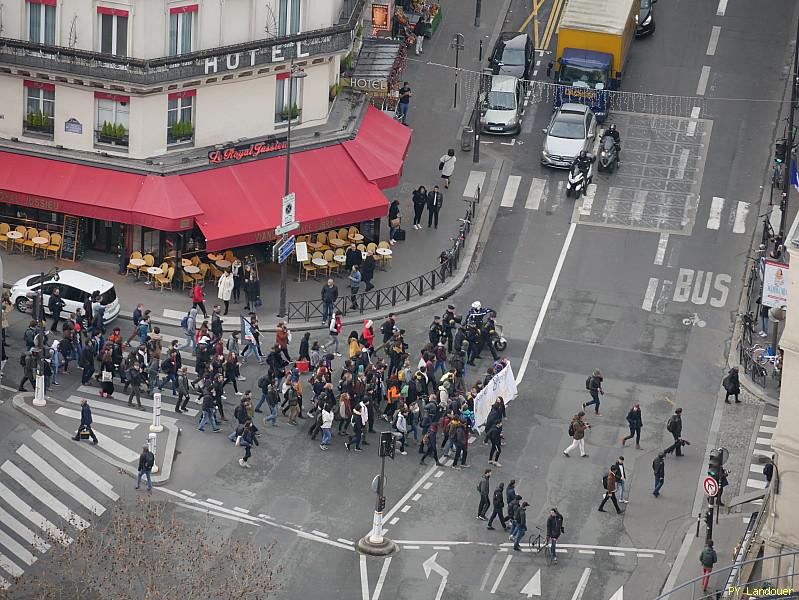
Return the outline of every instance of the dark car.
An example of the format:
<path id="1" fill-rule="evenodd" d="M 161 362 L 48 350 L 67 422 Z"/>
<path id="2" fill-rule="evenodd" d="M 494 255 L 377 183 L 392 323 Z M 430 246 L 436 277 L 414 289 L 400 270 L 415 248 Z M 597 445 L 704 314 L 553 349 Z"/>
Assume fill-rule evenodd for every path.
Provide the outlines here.
<path id="1" fill-rule="evenodd" d="M 502 32 L 489 57 L 489 61 L 493 74 L 504 74 L 511 75 L 520 79 L 529 79 L 534 55 L 534 45 L 529 35 L 525 33 L 511 32 Z"/>
<path id="2" fill-rule="evenodd" d="M 635 37 L 638 38 L 644 37 L 650 35 L 655 32 L 654 5 L 658 0 L 641 0 L 639 14 L 636 19 L 636 26 Z"/>

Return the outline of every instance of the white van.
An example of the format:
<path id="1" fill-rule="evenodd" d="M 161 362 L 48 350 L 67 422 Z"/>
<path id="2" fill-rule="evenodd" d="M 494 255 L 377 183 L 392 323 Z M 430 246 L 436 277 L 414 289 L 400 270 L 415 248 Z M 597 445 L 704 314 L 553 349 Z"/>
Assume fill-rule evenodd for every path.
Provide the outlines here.
<path id="1" fill-rule="evenodd" d="M 65 319 L 78 308 L 82 308 L 86 298 L 96 291 L 100 292 L 101 302 L 105 303 L 104 323 L 108 323 L 117 317 L 120 311 L 120 306 L 114 286 L 111 282 L 79 271 L 71 270 L 58 271 L 57 280 L 55 275 L 45 279 L 42 291 L 45 314 L 50 314 L 48 304 L 53 288 L 58 287 L 65 304 L 61 317 Z M 31 301 L 27 293 L 38 291 L 41 281 L 41 274 L 34 274 L 23 278 L 13 284 L 10 290 L 10 300 L 20 312 L 31 312 Z"/>
<path id="2" fill-rule="evenodd" d="M 498 134 L 517 134 L 521 128 L 521 115 L 523 86 L 519 79 L 510 75 L 499 74 L 491 76 L 491 89 L 485 97 L 482 110 L 481 121 L 482 130 L 487 133 Z"/>

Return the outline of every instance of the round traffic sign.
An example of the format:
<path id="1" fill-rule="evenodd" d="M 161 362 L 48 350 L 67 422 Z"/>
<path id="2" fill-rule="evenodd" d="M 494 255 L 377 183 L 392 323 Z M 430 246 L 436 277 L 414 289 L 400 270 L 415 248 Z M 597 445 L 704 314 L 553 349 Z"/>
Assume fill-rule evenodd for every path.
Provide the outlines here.
<path id="1" fill-rule="evenodd" d="M 708 476 L 704 479 L 703 484 L 703 488 L 706 494 L 713 497 L 717 495 L 718 491 L 718 484 L 713 477 Z"/>

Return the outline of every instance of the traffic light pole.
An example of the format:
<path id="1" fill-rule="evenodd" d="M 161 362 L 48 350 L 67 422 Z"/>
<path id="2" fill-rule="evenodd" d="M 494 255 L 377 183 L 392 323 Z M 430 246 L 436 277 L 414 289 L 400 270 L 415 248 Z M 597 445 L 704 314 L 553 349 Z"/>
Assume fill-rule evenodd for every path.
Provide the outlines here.
<path id="1" fill-rule="evenodd" d="M 372 530 L 369 536 L 369 540 L 371 544 L 379 545 L 383 543 L 383 513 L 385 509 L 384 483 L 385 473 L 385 467 L 386 457 L 384 453 L 381 453 L 381 469 L 377 485 L 376 500 L 373 522 Z"/>
<path id="2" fill-rule="evenodd" d="M 379 453 L 381 460 L 380 472 L 373 483 L 373 489 L 376 494 L 376 500 L 372 528 L 369 534 L 360 539 L 356 546 L 360 553 L 377 556 L 386 556 L 394 553 L 398 548 L 395 542 L 383 536 L 383 516 L 386 505 L 386 499 L 384 493 L 385 471 L 386 457 L 394 459 L 394 435 L 390 432 L 382 432 L 380 436 Z"/>

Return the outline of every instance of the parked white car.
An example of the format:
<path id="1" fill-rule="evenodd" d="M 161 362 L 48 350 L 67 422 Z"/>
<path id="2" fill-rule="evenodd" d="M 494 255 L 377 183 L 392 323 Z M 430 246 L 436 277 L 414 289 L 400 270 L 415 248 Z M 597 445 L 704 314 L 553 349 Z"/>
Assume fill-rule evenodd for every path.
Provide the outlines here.
<path id="1" fill-rule="evenodd" d="M 50 314 L 48 304 L 53 288 L 58 287 L 65 304 L 61 317 L 65 319 L 78 308 L 82 308 L 86 298 L 96 291 L 100 292 L 101 301 L 106 304 L 104 323 L 108 323 L 117 317 L 120 311 L 119 301 L 113 283 L 89 274 L 74 270 L 58 271 L 57 281 L 53 275 L 45 279 L 42 290 L 45 314 Z M 31 312 L 31 300 L 27 294 L 38 291 L 41 284 L 41 274 L 32 274 L 19 280 L 10 287 L 10 300 L 20 312 Z"/>

